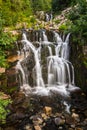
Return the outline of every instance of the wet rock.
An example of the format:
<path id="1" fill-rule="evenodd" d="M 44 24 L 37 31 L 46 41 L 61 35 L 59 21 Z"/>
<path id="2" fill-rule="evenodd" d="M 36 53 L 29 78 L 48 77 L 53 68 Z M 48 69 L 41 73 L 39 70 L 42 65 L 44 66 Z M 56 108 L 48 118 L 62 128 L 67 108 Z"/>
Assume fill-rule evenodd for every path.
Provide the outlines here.
<path id="1" fill-rule="evenodd" d="M 19 85 L 17 78 L 17 72 L 15 68 L 16 67 L 13 67 L 11 68 L 7 70 L 6 69 L 7 80 L 7 84 L 8 90 L 6 90 L 10 93 L 14 93 L 13 92 L 18 90 L 18 83 Z"/>
<path id="2" fill-rule="evenodd" d="M 46 114 L 47 115 L 49 115 L 49 117 L 52 113 L 52 108 L 47 106 L 45 106 L 44 111 Z"/>

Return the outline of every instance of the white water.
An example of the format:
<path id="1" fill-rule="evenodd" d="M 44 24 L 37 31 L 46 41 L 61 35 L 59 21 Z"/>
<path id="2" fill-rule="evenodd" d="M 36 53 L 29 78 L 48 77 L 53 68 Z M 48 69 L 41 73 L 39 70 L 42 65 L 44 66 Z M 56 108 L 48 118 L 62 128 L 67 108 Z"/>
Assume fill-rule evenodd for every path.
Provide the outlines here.
<path id="1" fill-rule="evenodd" d="M 23 37 L 25 38 L 21 41 L 24 43 L 24 47 L 25 45 L 29 47 L 30 47 L 30 48 L 34 54 L 35 64 L 35 68 L 34 66 L 36 73 L 36 85 L 40 87 L 44 87 L 45 86 L 44 83 L 42 76 L 42 73 L 40 61 L 40 56 L 41 52 L 40 54 L 41 49 L 41 45 L 37 50 L 37 47 L 36 49 L 34 45 L 33 47 L 33 44 L 27 40 L 27 38 L 24 32 Z"/>
<path id="2" fill-rule="evenodd" d="M 25 54 L 27 51 L 27 50 L 31 50 L 34 55 L 35 67 L 34 65 L 33 71 L 34 69 L 33 73 L 34 77 L 32 78 L 34 79 L 36 84 L 33 88 L 31 87 L 30 86 L 28 82 L 27 74 L 24 70 L 24 69 L 21 64 L 21 63 L 24 59 L 25 61 L 27 57 L 25 57 L 19 61 L 18 62 L 16 67 L 19 71 L 20 70 L 22 77 L 22 83 L 19 83 L 23 85 L 19 86 L 24 89 L 27 94 L 30 94 L 32 92 L 34 94 L 44 95 L 48 95 L 52 93 L 53 92 L 59 93 L 67 96 L 69 93 L 69 91 L 74 90 L 75 87 L 73 86 L 75 85 L 74 78 L 74 69 L 73 65 L 69 62 L 69 38 L 70 34 L 67 35 L 65 41 L 63 41 L 61 37 L 60 37 L 58 33 L 54 32 L 54 38 L 55 46 L 54 44 L 55 53 L 53 56 L 53 51 L 51 46 L 50 45 L 51 42 L 49 42 L 47 37 L 44 31 L 43 33 L 43 42 L 41 39 L 40 45 L 37 49 L 27 38 L 25 33 L 23 33 L 23 37 L 22 40 L 23 48 L 21 49 L 25 50 Z M 48 57 L 45 57 L 47 61 L 47 70 L 46 74 L 47 82 L 44 81 L 43 74 L 42 70 L 43 66 L 41 63 L 42 59 L 43 60 L 41 56 L 41 52 L 42 50 L 41 45 L 47 46 L 49 53 Z M 28 89 L 26 88 L 29 88 L 29 91 L 27 91 Z M 45 55 L 45 52 L 44 53 Z"/>

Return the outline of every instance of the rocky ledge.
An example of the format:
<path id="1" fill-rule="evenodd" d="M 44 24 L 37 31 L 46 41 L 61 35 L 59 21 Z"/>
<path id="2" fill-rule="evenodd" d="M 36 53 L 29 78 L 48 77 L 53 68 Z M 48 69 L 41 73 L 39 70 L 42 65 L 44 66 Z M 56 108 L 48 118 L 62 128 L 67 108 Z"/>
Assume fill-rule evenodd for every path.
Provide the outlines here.
<path id="1" fill-rule="evenodd" d="M 1 130 L 87 130 L 87 98 L 85 94 L 80 91 L 75 91 L 77 92 L 71 92 L 71 93 L 70 97 L 67 98 L 57 94 L 54 94 L 48 97 L 44 96 L 37 96 L 37 95 L 25 97 L 25 95 L 21 92 L 17 92 L 12 95 L 13 103 L 9 105 L 7 109 L 11 110 L 10 111 L 10 112 L 7 116 L 7 118 L 6 125 L 2 125 L 1 128 Z"/>

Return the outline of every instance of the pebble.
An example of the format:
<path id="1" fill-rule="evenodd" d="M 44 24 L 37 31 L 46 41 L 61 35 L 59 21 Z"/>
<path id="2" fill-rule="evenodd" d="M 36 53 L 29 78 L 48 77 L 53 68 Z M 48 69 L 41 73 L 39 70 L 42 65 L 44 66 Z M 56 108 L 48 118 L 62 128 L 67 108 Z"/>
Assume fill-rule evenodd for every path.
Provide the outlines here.
<path id="1" fill-rule="evenodd" d="M 80 122 L 80 119 L 78 114 L 74 113 L 72 115 L 72 119 L 73 117 L 75 121 Z"/>
<path id="2" fill-rule="evenodd" d="M 46 114 L 44 113 L 41 114 L 41 115 L 44 120 L 46 120 L 48 118 Z"/>
<path id="3" fill-rule="evenodd" d="M 35 130 L 41 130 L 41 127 L 39 125 L 35 125 L 37 126 L 34 126 Z"/>
<path id="4" fill-rule="evenodd" d="M 83 125 L 87 125 L 87 118 L 86 118 L 83 123 Z"/>
<path id="5" fill-rule="evenodd" d="M 74 123 L 72 126 L 71 124 L 71 128 L 75 128 L 75 127 Z"/>
<path id="6" fill-rule="evenodd" d="M 79 115 L 75 113 L 73 113 L 72 116 L 74 118 L 79 118 Z"/>
<path id="7" fill-rule="evenodd" d="M 47 106 L 45 106 L 44 109 L 45 114 L 50 116 L 52 113 L 52 108 Z"/>
<path id="8" fill-rule="evenodd" d="M 38 124 L 39 125 L 40 123 L 41 125 L 43 121 L 42 118 L 41 118 L 37 116 L 35 116 L 37 117 L 33 116 L 33 123 L 37 125 Z"/>
<path id="9" fill-rule="evenodd" d="M 55 124 L 58 125 L 63 125 L 65 122 L 65 120 L 60 118 L 61 117 L 58 117 L 54 119 Z"/>
<path id="10" fill-rule="evenodd" d="M 63 127 L 61 126 L 57 129 L 59 130 L 63 130 Z"/>
<path id="11" fill-rule="evenodd" d="M 25 130 L 32 130 L 32 128 L 28 125 L 26 125 L 25 128 Z"/>

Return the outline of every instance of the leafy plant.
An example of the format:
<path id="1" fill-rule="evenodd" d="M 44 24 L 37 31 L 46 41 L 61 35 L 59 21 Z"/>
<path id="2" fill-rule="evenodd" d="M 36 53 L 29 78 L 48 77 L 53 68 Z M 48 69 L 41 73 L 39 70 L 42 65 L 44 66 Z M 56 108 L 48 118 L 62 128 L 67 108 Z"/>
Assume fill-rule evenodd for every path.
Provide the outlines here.
<path id="1" fill-rule="evenodd" d="M 54 20 L 55 23 L 58 24 L 61 22 L 59 19 Z"/>
<path id="2" fill-rule="evenodd" d="M 78 0 L 77 3 L 78 4 L 74 7 L 72 9 L 70 12 L 69 16 L 67 17 L 71 20 L 69 21 L 72 21 L 71 28 L 72 29 L 68 30 L 72 32 L 74 37 L 73 36 L 73 40 L 79 44 L 84 45 L 86 45 L 87 44 L 86 40 L 87 34 L 87 1 L 85 0 Z"/>
<path id="3" fill-rule="evenodd" d="M 51 5 L 52 0 L 31 0 L 32 2 L 32 7 L 34 12 L 37 11 L 42 11 L 40 10 L 45 11 L 50 11 L 51 9 L 52 3 Z"/>
<path id="4" fill-rule="evenodd" d="M 59 28 L 60 32 L 61 31 L 67 30 L 67 28 L 66 24 L 62 24 Z"/>
<path id="5" fill-rule="evenodd" d="M 5 95 L 1 92 L 0 92 L 0 123 L 3 124 L 6 122 L 6 115 L 8 114 L 9 110 L 6 110 L 6 106 L 13 101 L 10 100 L 12 99 L 5 99 L 1 98 L 2 97 Z"/>
<path id="6" fill-rule="evenodd" d="M 6 67 L 7 66 L 6 59 L 7 53 L 6 53 L 8 50 L 13 48 L 14 46 L 15 45 L 11 44 L 17 40 L 17 36 L 12 36 L 12 34 L 10 33 L 1 32 L 0 35 L 0 67 Z"/>
<path id="7" fill-rule="evenodd" d="M 64 9 L 69 6 L 75 4 L 75 2 L 76 0 L 71 1 L 73 0 L 52 0 L 52 10 L 55 12 L 57 12 Z"/>

